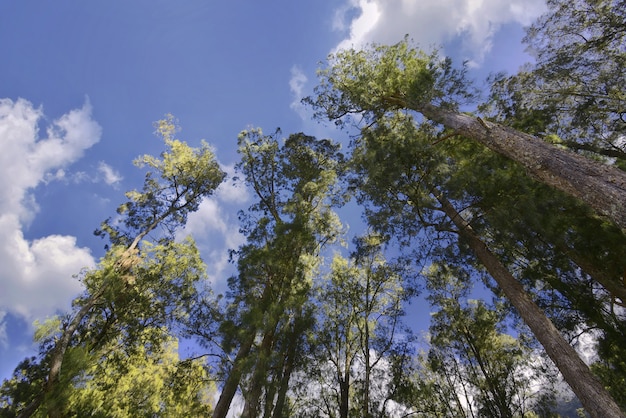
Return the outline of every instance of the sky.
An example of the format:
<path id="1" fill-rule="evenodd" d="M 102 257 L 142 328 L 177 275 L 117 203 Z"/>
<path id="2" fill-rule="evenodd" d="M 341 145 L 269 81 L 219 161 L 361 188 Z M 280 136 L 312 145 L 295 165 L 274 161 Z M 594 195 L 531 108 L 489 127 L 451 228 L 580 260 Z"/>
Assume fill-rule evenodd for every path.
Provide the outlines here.
<path id="1" fill-rule="evenodd" d="M 212 145 L 223 169 L 231 174 L 237 161 L 236 142 L 239 131 L 256 125 L 269 133 L 280 127 L 285 135 L 297 132 L 344 141 L 346 134 L 311 119 L 312 111 L 299 103 L 301 98 L 311 94 L 316 84 L 315 71 L 328 54 L 343 48 L 360 48 L 371 42 L 389 44 L 398 42 L 406 35 L 426 49 L 437 46 L 457 62 L 467 60 L 479 88 L 490 73 L 502 71 L 513 73 L 529 59 L 522 44 L 523 28 L 546 10 L 543 0 L 278 0 L 269 1 L 139 0 L 76 1 L 72 0 L 5 0 L 0 2 L 0 265 L 0 379 L 8 377 L 19 361 L 36 351 L 32 342 L 33 322 L 69 309 L 71 301 L 82 289 L 74 276 L 84 268 L 93 267 L 104 253 L 104 242 L 92 234 L 103 220 L 114 215 L 127 190 L 141 187 L 144 175 L 131 162 L 142 154 L 159 155 L 164 145 L 153 133 L 153 122 L 172 112 L 182 127 L 178 137 L 196 147 L 203 138 Z M 245 188 L 228 181 L 190 217 L 185 232 L 194 236 L 209 267 L 209 275 L 216 289 L 223 290 L 229 273 L 228 250 L 244 242 L 238 231 L 237 210 L 249 206 L 250 197 Z"/>

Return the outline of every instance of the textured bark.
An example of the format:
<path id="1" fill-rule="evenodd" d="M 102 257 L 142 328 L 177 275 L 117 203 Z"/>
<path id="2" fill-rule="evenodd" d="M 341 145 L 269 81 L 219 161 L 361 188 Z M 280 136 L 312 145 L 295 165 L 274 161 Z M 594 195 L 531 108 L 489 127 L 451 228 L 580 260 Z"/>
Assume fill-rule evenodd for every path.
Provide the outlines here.
<path id="1" fill-rule="evenodd" d="M 626 172 L 547 143 L 538 138 L 499 124 L 488 122 L 478 118 L 434 106 L 430 104 L 412 104 L 402 99 L 391 99 L 396 102 L 401 102 L 403 106 L 422 113 L 425 117 L 476 141 L 480 142 L 492 150 L 523 165 L 531 176 L 544 183 L 582 200 L 596 211 L 610 219 L 623 230 L 626 230 Z"/>
<path id="2" fill-rule="evenodd" d="M 476 234 L 471 226 L 456 210 L 449 201 L 437 193 L 437 198 L 446 214 L 458 228 L 459 235 L 465 239 L 477 257 L 485 267 L 536 337 L 557 367 L 580 401 L 587 412 L 594 418 L 626 418 L 626 417 L 606 390 L 573 348 L 559 332 L 541 309 L 535 304 L 522 286 Z"/>

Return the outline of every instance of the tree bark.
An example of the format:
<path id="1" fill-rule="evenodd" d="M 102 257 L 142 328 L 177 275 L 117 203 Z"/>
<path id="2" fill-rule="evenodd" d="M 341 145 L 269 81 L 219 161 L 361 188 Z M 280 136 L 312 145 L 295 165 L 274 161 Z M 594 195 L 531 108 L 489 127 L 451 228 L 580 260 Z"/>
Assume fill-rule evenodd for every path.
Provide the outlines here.
<path id="1" fill-rule="evenodd" d="M 349 370 L 344 376 L 344 378 L 339 379 L 340 394 L 339 417 L 341 418 L 348 418 L 349 406 L 349 397 L 350 379 Z"/>
<path id="2" fill-rule="evenodd" d="M 246 341 L 241 345 L 233 362 L 232 368 L 225 383 L 213 412 L 213 418 L 225 418 L 230 408 L 231 403 L 239 385 L 243 371 L 243 364 L 252 347 L 256 333 L 252 332 Z"/>
<path id="3" fill-rule="evenodd" d="M 443 211 L 452 221 L 458 229 L 459 235 L 465 239 L 475 254 L 519 313 L 522 318 L 542 345 L 578 398 L 587 412 L 594 418 L 626 418 L 626 417 L 609 394 L 572 347 L 559 332 L 541 309 L 535 304 L 522 286 L 512 275 L 508 270 L 488 248 L 465 219 L 461 216 L 447 199 L 435 191 L 435 196 L 440 203 Z"/>
<path id="4" fill-rule="evenodd" d="M 413 103 L 403 98 L 391 98 L 391 102 L 406 108 L 417 111 L 427 118 L 457 132 L 462 135 L 477 141 L 494 151 L 523 165 L 531 176 L 542 182 L 579 199 L 601 214 L 610 219 L 623 230 L 626 231 L 626 172 L 615 167 L 604 164 L 547 143 L 538 138 L 499 124 L 485 121 L 479 118 L 444 109 L 430 104 Z"/>
<path id="5" fill-rule="evenodd" d="M 260 406 L 263 387 L 266 382 L 267 374 L 275 339 L 275 331 L 277 324 L 275 323 L 273 327 L 265 332 L 259 351 L 252 378 L 250 382 L 242 416 L 242 418 L 256 418 L 258 414 Z"/>
<path id="6" fill-rule="evenodd" d="M 299 339 L 302 334 L 298 325 L 302 312 L 300 309 L 293 321 L 293 327 L 289 337 L 288 347 L 286 351 L 279 385 L 277 400 L 274 409 L 273 418 L 283 418 L 283 412 L 284 412 L 287 399 L 287 392 L 289 388 L 289 383 L 291 375 L 295 367 L 297 351 L 300 345 L 299 343 Z"/>

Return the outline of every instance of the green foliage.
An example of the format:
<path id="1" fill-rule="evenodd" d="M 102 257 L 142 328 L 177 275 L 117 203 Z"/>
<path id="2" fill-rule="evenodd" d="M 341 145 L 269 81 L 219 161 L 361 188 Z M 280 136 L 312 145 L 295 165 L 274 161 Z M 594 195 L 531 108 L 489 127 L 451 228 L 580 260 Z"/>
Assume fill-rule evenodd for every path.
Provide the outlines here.
<path id="1" fill-rule="evenodd" d="M 144 156 L 136 161 L 137 165 L 149 167 L 142 190 L 126 193 L 129 200 L 118 208 L 119 220 L 114 223 L 107 219 L 96 234 L 109 237 L 111 245 L 96 269 L 82 272 L 81 280 L 85 286 L 85 293 L 74 300 L 72 313 L 47 321 L 37 328 L 36 337 L 40 342 L 39 361 L 23 363 L 12 381 L 3 385 L 3 391 L 7 404 L 26 415 L 45 414 L 55 417 L 67 415 L 70 401 L 78 389 L 91 390 L 92 385 L 107 385 L 106 380 L 128 379 L 128 385 L 137 385 L 132 391 L 140 390 L 151 372 L 147 369 L 165 360 L 161 357 L 154 359 L 171 341 L 167 331 L 186 320 L 199 295 L 197 285 L 206 278 L 206 268 L 191 237 L 178 241 L 174 240 L 174 231 L 183 227 L 189 213 L 195 211 L 203 198 L 210 196 L 225 177 L 207 143 L 195 150 L 172 136 L 176 130 L 172 115 L 157 123 L 157 130 L 168 148 L 159 158 Z M 88 410 L 99 410 L 98 414 L 121 416 L 135 415 L 129 408 L 133 405 L 151 416 L 166 403 L 173 381 L 164 386 L 156 379 L 153 384 L 162 386 L 143 389 L 155 393 L 143 406 L 141 397 L 128 396 L 124 406 L 102 403 L 105 397 L 108 403 L 115 400 L 99 389 L 87 397 L 100 404 L 81 404 L 79 415 L 87 415 Z M 146 361 L 133 376 L 126 373 L 144 356 Z M 106 375 L 114 369 L 110 359 L 115 359 L 118 374 L 113 378 Z M 119 391 L 132 390 L 121 386 Z M 156 237 L 147 239 L 152 231 Z M 157 227 L 166 233 L 157 233 Z M 125 397 L 120 392 L 118 400 Z"/>
<path id="2" fill-rule="evenodd" d="M 356 249 L 349 260 L 337 254 L 333 258 L 327 277 L 321 281 L 317 289 L 318 321 L 315 332 L 309 339 L 313 361 L 306 366 L 305 373 L 311 380 L 303 390 L 312 385 L 319 385 L 319 394 L 313 398 L 305 400 L 301 411 L 321 416 L 335 416 L 333 411 L 337 411 L 339 416 L 371 416 L 381 409 L 391 396 L 383 382 L 389 378 L 385 369 L 386 357 L 404 340 L 399 336 L 407 332 L 400 322 L 404 313 L 402 307 L 411 292 L 402 273 L 407 273 L 400 264 L 387 263 L 382 252 L 383 239 L 375 233 L 355 239 Z M 306 393 L 300 396 L 306 398 Z"/>
<path id="3" fill-rule="evenodd" d="M 45 383 L 46 375 L 46 371 L 40 361 L 35 356 L 22 360 L 15 369 L 11 378 L 3 381 L 0 387 L 0 417 L 7 418 L 16 416 L 36 398 L 40 395 L 40 388 Z M 42 413 L 34 416 L 46 416 Z"/>
<path id="4" fill-rule="evenodd" d="M 34 320 L 33 326 L 35 329 L 34 337 L 33 338 L 35 342 L 40 342 L 44 340 L 48 339 L 53 335 L 58 332 L 61 322 L 59 316 L 48 317 L 42 324 L 39 320 Z"/>
<path id="5" fill-rule="evenodd" d="M 537 63 L 510 77 L 500 75 L 495 78 L 491 97 L 492 115 L 513 126 L 534 134 L 548 134 L 555 133 L 562 138 L 562 143 L 572 149 L 589 155 L 616 158 L 618 166 L 623 167 L 626 159 L 623 136 L 626 131 L 626 96 L 624 92 L 626 55 L 623 45 L 626 40 L 626 2 L 606 0 L 549 0 L 547 13 L 529 27 L 524 41 L 535 56 Z"/>
<path id="6" fill-rule="evenodd" d="M 319 140 L 303 134 L 291 134 L 283 144 L 279 143 L 280 130 L 271 135 L 264 135 L 260 129 L 248 129 L 239 135 L 239 149 L 242 159 L 237 168 L 257 198 L 247 211 L 241 213 L 242 229 L 249 241 L 233 254 L 237 256 L 238 274 L 229 280 L 230 292 L 226 316 L 220 327 L 226 352 L 237 350 L 236 359 L 225 367 L 226 382 L 215 411 L 225 414 L 237 386 L 241 384 L 246 401 L 244 416 L 257 416 L 262 409 L 267 414 L 277 414 L 287 408 L 287 389 L 292 372 L 303 359 L 298 354 L 304 342 L 305 334 L 311 325 L 311 291 L 313 278 L 320 263 L 320 253 L 324 247 L 338 238 L 341 226 L 332 208 L 344 201 L 343 194 L 338 192 L 337 181 L 343 170 L 343 158 L 338 145 L 329 140 Z"/>
<path id="7" fill-rule="evenodd" d="M 459 102 L 463 102 L 474 97 L 474 93 L 465 79 L 465 69 L 453 69 L 450 59 L 441 59 L 436 52 L 429 54 L 411 46 L 409 40 L 406 38 L 393 46 L 374 45 L 362 50 L 342 50 L 328 57 L 328 65 L 318 71 L 319 84 L 315 89 L 315 97 L 306 98 L 305 102 L 316 108 L 318 117 L 328 119 L 338 124 L 345 122 L 344 116 L 356 113 L 363 114 L 368 118 L 377 117 L 398 109 L 409 108 L 415 110 L 424 104 L 437 104 L 443 107 L 455 108 Z"/>
<path id="8" fill-rule="evenodd" d="M 162 138 L 168 149 L 158 157 L 146 155 L 137 158 L 134 162 L 139 168 L 148 167 L 142 191 L 132 190 L 125 194 L 129 200 L 118 208 L 118 214 L 122 216 L 122 221 L 112 224 L 110 219 L 104 222 L 96 234 L 101 236 L 108 235 L 112 244 L 131 245 L 134 239 L 141 238 L 160 225 L 171 236 L 175 230 L 185 224 L 188 214 L 195 211 L 203 198 L 210 196 L 225 177 L 225 173 L 221 170 L 212 150 L 206 142 L 202 142 L 201 148 L 191 148 L 184 142 L 173 138 L 174 132 L 178 129 L 174 122 L 173 116 L 167 114 L 166 118 L 156 123 L 158 133 Z"/>
<path id="9" fill-rule="evenodd" d="M 430 330 L 430 351 L 428 357 L 428 366 L 433 371 L 456 377 L 456 385 L 447 390 L 463 391 L 459 396 L 472 398 L 467 406 L 480 416 L 489 417 L 523 417 L 535 404 L 534 398 L 541 398 L 538 393 L 533 393 L 532 382 L 540 381 L 542 377 L 533 365 L 538 359 L 529 346 L 525 346 L 522 339 L 517 339 L 506 333 L 502 319 L 506 317 L 505 306 L 488 307 L 484 302 L 467 299 L 469 291 L 467 278 L 456 277 L 455 269 L 447 266 L 432 266 L 428 274 L 429 299 L 432 305 L 437 311 L 433 313 Z M 541 389 L 549 392 L 549 387 L 545 387 Z"/>
<path id="10" fill-rule="evenodd" d="M 239 215 L 247 242 L 231 254 L 239 272 L 229 280 L 229 292 L 223 300 L 199 292 L 206 279 L 206 268 L 192 239 L 173 239 L 204 198 L 209 197 L 225 177 L 208 143 L 194 149 L 175 137 L 179 129 L 172 114 L 154 124 L 167 149 L 158 157 L 143 155 L 134 163 L 147 171 L 142 189 L 129 191 L 116 220 L 108 219 L 96 233 L 109 239 L 107 251 L 96 269 L 81 273 L 86 292 L 74 300 L 72 312 L 35 324 L 40 356 L 22 362 L 0 388 L 0 416 L 201 416 L 209 414 L 214 389 L 202 360 L 179 360 L 174 330 L 183 326 L 206 347 L 218 342 L 224 360 L 220 372 L 224 380 L 220 402 L 242 389 L 245 416 L 383 416 L 392 400 L 406 415 L 444 417 L 531 417 L 552 415 L 551 377 L 533 367 L 532 339 L 522 334 L 514 338 L 505 325 L 509 305 L 496 298 L 493 305 L 469 299 L 470 284 L 484 273 L 443 202 L 457 208 L 473 232 L 546 310 L 560 330 L 569 335 L 589 329 L 598 330 L 598 360 L 592 367 L 623 408 L 626 348 L 618 343 L 626 338 L 624 264 L 626 244 L 624 233 L 573 199 L 531 180 L 522 167 L 473 142 L 417 118 L 414 113 L 432 105 L 453 109 L 476 96 L 462 69 L 454 69 L 450 60 L 415 49 L 407 38 L 394 45 L 336 52 L 319 72 L 320 84 L 306 101 L 322 116 L 343 126 L 356 113 L 366 122 L 353 142 L 353 156 L 347 162 L 337 143 L 299 133 L 280 139 L 280 130 L 267 136 L 257 127 L 240 132 L 238 173 L 255 195 L 255 202 Z M 528 29 L 526 40 L 538 61 L 513 77 L 495 76 L 490 102 L 482 110 L 518 130 L 540 136 L 557 147 L 566 147 L 621 166 L 625 164 L 624 53 L 625 1 L 581 0 L 548 0 L 549 12 Z M 384 261 L 384 247 L 393 241 L 419 264 L 434 263 L 424 276 L 433 310 L 429 351 L 414 357 L 410 341 L 400 341 L 402 303 L 414 295 L 407 266 Z M 355 241 L 357 248 L 349 259 L 336 255 L 329 267 L 324 264 L 323 251 L 342 238 L 343 226 L 334 210 L 355 193 L 373 232 Z M 541 393 L 530 389 L 531 381 L 543 379 L 547 389 Z M 347 174 L 349 193 L 342 186 Z"/>
<path id="11" fill-rule="evenodd" d="M 178 346 L 177 341 L 160 330 L 145 329 L 144 341 L 154 340 L 155 336 L 150 334 L 160 334 L 161 345 L 141 345 L 132 350 L 130 355 L 124 355 L 117 350 L 114 342 L 107 356 L 84 370 L 74 383 L 75 387 L 68 401 L 67 414 L 75 416 L 122 417 L 154 417 L 205 416 L 210 413 L 209 398 L 213 390 L 201 361 L 197 360 L 180 361 L 177 354 Z"/>

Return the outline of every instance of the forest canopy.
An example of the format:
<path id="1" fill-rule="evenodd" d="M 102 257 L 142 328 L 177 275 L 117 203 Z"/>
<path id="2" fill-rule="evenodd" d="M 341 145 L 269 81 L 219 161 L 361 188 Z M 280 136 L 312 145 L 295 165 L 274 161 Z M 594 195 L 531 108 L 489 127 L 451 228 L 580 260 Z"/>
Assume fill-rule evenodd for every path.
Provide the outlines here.
<path id="1" fill-rule="evenodd" d="M 0 387 L 0 417 L 129 416 L 226 416 L 230 412 L 246 417 L 571 417 L 576 407 L 593 417 L 625 417 L 626 405 L 626 229 L 626 5 L 625 1 L 549 0 L 548 12 L 527 29 L 525 41 L 537 59 L 515 75 L 495 74 L 489 81 L 489 92 L 479 92 L 467 78 L 467 67 L 435 53 L 425 53 L 408 38 L 393 44 L 338 51 L 321 64 L 315 93 L 304 100 L 320 121 L 331 122 L 348 131 L 352 139 L 348 147 L 333 139 L 249 127 L 238 134 L 236 176 L 253 195 L 252 203 L 238 214 L 245 243 L 229 252 L 234 269 L 226 293 L 216 294 L 207 277 L 208 268 L 192 236 L 179 235 L 189 217 L 229 179 L 208 142 L 194 148 L 178 138 L 176 119 L 170 114 L 154 124 L 165 150 L 158 156 L 144 155 L 134 161 L 145 177 L 142 188 L 126 192 L 126 200 L 94 233 L 104 239 L 107 251 L 95 268 L 76 273 L 84 288 L 64 313 L 36 325 L 37 355 L 23 360 Z M 428 304 L 430 326 L 427 335 L 416 335 L 407 307 L 420 299 Z M 353 205 L 363 212 L 365 227 L 351 236 L 344 217 L 346 205 Z M 591 338 L 596 357 L 588 365 L 575 348 L 584 338 Z M 197 345 L 198 354 L 181 358 L 177 346 L 184 340 Z M 573 402 L 562 393 L 572 390 Z"/>

